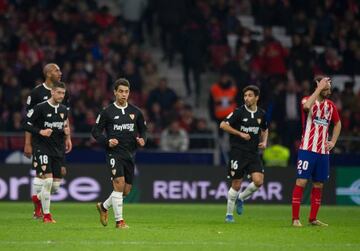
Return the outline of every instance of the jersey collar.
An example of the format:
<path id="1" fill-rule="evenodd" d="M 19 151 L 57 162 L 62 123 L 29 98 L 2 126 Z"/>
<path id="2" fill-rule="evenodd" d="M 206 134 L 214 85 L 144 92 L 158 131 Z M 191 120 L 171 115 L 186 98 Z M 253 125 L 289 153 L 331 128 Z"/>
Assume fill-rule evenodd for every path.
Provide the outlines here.
<path id="1" fill-rule="evenodd" d="M 44 88 L 51 91 L 51 88 L 47 87 L 47 84 L 46 86 L 45 81 L 42 85 L 44 86 Z"/>
<path id="2" fill-rule="evenodd" d="M 59 106 L 59 104 L 55 105 L 51 104 L 49 101 L 50 100 L 45 101 L 52 107 L 57 109 Z"/>
<path id="3" fill-rule="evenodd" d="M 251 118 L 254 118 L 254 114 L 256 113 L 258 108 L 257 109 L 257 105 L 255 111 L 250 110 L 244 103 L 244 105 L 245 109 L 251 114 Z"/>
<path id="4" fill-rule="evenodd" d="M 128 106 L 128 103 L 125 103 L 127 104 L 123 107 L 120 106 L 115 103 L 117 102 L 112 103 L 114 104 L 114 106 L 122 111 L 122 114 L 125 114 L 125 110 Z"/>

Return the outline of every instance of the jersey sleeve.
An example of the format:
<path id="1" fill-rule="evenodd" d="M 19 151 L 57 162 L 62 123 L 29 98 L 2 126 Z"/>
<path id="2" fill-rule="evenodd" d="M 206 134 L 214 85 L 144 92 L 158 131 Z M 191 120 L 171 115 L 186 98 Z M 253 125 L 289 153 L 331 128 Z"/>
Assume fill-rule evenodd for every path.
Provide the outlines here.
<path id="1" fill-rule="evenodd" d="M 266 119 L 266 112 L 264 112 L 262 118 L 262 119 L 260 123 L 260 127 L 264 132 L 267 128 L 268 130 L 268 123 Z"/>
<path id="2" fill-rule="evenodd" d="M 337 109 L 335 105 L 333 103 L 332 105 L 333 109 L 332 118 L 331 116 L 331 120 L 335 125 L 340 119 L 340 117 Z"/>
<path id="3" fill-rule="evenodd" d="M 32 90 L 28 97 L 27 96 L 26 105 L 26 111 L 29 111 L 31 109 L 37 104 L 36 95 L 35 91 L 34 90 L 36 89 Z"/>
<path id="4" fill-rule="evenodd" d="M 235 109 L 234 111 L 227 116 L 224 120 L 224 121 L 228 123 L 232 126 L 233 126 L 239 121 L 241 121 L 241 113 L 239 109 Z"/>
<path id="5" fill-rule="evenodd" d="M 140 137 L 144 139 L 146 143 L 147 137 L 146 131 L 147 132 L 146 122 L 143 115 L 141 111 L 139 111 L 139 115 L 138 115 L 136 123 L 137 123 L 138 132 Z"/>
<path id="6" fill-rule="evenodd" d="M 98 116 L 97 117 L 96 122 L 92 129 L 92 135 L 100 145 L 107 146 L 107 139 L 103 132 L 106 126 L 107 120 L 107 115 L 105 110 L 102 110 Z"/>
<path id="7" fill-rule="evenodd" d="M 37 128 L 35 125 L 35 121 L 38 120 L 40 113 L 40 108 L 37 104 L 34 108 L 29 109 L 25 118 L 23 126 L 24 130 L 29 132 L 33 134 L 37 134 L 40 132 L 40 128 Z"/>
<path id="8" fill-rule="evenodd" d="M 304 105 L 307 101 L 309 97 L 307 96 L 305 97 L 303 97 L 301 101 L 301 110 L 304 111 L 306 111 L 304 109 Z"/>
<path id="9" fill-rule="evenodd" d="M 70 100 L 68 92 L 66 90 L 64 99 L 62 103 L 62 104 L 66 106 L 67 111 L 70 111 Z"/>

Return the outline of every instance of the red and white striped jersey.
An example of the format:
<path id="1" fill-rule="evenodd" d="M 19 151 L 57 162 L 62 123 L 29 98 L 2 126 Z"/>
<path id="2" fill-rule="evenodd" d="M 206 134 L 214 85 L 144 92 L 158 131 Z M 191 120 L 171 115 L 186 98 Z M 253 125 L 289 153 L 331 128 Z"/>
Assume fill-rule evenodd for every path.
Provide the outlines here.
<path id="1" fill-rule="evenodd" d="M 328 131 L 331 120 L 335 124 L 340 120 L 338 112 L 336 107 L 334 103 L 330 100 L 326 99 L 321 102 L 316 100 L 310 110 L 306 113 L 303 108 L 303 106 L 309 97 L 304 97 L 301 102 L 302 109 L 302 121 L 303 127 L 302 138 L 300 146 L 300 149 L 314 152 L 322 154 L 329 154 L 329 151 L 326 150 L 325 144 L 328 139 Z"/>

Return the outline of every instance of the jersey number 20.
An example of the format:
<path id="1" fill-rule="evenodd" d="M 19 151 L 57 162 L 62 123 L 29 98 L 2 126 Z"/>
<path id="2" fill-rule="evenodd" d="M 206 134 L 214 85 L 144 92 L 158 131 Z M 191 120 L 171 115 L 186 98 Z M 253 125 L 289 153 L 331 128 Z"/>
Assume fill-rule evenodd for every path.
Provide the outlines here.
<path id="1" fill-rule="evenodd" d="M 307 161 L 298 160 L 297 169 L 302 170 L 307 170 L 308 168 L 309 162 Z"/>

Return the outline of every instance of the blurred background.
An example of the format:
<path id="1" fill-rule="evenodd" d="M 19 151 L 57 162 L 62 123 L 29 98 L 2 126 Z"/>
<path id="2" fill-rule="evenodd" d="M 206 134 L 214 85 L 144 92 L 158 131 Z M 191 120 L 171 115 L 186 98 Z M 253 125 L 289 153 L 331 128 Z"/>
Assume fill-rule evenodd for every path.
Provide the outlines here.
<path id="1" fill-rule="evenodd" d="M 184 201 L 217 202 L 226 197 L 226 164 L 229 147 L 226 135 L 218 130 L 218 124 L 225 116 L 220 110 L 232 103 L 242 104 L 242 88 L 251 83 L 261 88 L 260 106 L 267 111 L 267 119 L 270 126 L 269 147 L 262 155 L 266 168 L 267 182 L 262 191 L 252 199 L 256 202 L 277 202 L 288 203 L 295 176 L 296 151 L 301 138 L 301 118 L 299 104 L 302 97 L 312 93 L 311 82 L 315 74 L 328 74 L 332 79 L 333 86 L 331 98 L 338 108 L 342 123 L 342 132 L 331 157 L 333 180 L 327 193 L 328 203 L 360 204 L 359 194 L 360 186 L 360 61 L 360 2 L 355 0 L 164 0 L 92 0 L 82 1 L 60 0 L 0 0 L 0 157 L 1 163 L 0 198 L 8 200 L 27 200 L 30 186 L 25 177 L 33 177 L 29 171 L 30 160 L 23 157 L 24 135 L 21 125 L 25 112 L 25 102 L 30 90 L 44 81 L 41 68 L 51 61 L 59 65 L 70 96 L 73 151 L 67 156 L 69 176 L 65 178 L 63 195 L 59 200 L 76 200 L 70 184 L 76 184 L 84 188 L 84 194 L 95 194 L 82 201 L 98 200 L 110 185 L 105 171 L 104 152 L 89 135 L 99 111 L 113 101 L 112 83 L 119 77 L 126 77 L 131 83 L 131 102 L 141 108 L 145 115 L 149 131 L 149 140 L 146 147 L 137 154 L 139 188 L 134 189 L 133 201 Z M 221 90 L 233 89 L 233 96 L 225 96 Z M 15 187 L 11 177 L 18 181 Z"/>

